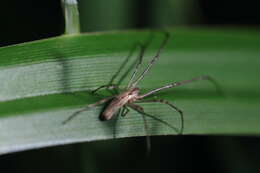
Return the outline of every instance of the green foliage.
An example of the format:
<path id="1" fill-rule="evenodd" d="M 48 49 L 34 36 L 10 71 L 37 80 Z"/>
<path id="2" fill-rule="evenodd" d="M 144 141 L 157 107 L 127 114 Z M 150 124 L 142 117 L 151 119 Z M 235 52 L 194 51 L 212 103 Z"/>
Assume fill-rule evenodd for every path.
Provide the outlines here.
<path id="1" fill-rule="evenodd" d="M 122 32 L 87 34 L 64 36 L 11 46 L 0 48 L 0 142 L 0 154 L 42 147 L 87 141 L 102 140 L 117 137 L 145 136 L 143 118 L 137 113 L 132 111 L 125 117 L 120 117 L 116 125 L 114 120 L 105 122 L 101 122 L 98 117 L 102 107 L 94 108 L 80 114 L 66 125 L 61 125 L 63 121 L 75 111 L 108 95 L 108 93 L 102 91 L 100 96 L 90 94 L 90 90 L 108 83 L 128 55 L 132 47 L 138 42 L 144 42 L 151 36 L 149 31 L 128 31 Z M 213 85 L 204 81 L 165 91 L 156 96 L 167 99 L 185 112 L 184 134 L 260 135 L 259 98 L 259 57 L 260 33 L 255 31 L 234 30 L 192 29 L 179 28 L 169 30 L 171 34 L 170 40 L 156 65 L 140 84 L 142 92 L 164 85 L 171 82 L 184 80 L 206 74 L 215 78 L 221 86 L 224 92 L 224 96 L 217 93 Z M 158 104 L 142 104 L 146 111 L 171 124 L 177 129 L 180 125 L 180 119 L 178 114 L 166 106 Z M 149 134 L 156 135 L 176 134 L 176 131 L 157 121 L 148 118 Z M 152 57 L 163 39 L 163 34 L 159 32 L 153 32 L 152 40 L 145 55 L 145 64 Z M 127 70 L 133 59 L 137 56 L 138 50 L 135 50 L 132 58 L 124 70 Z M 126 76 L 122 86 L 129 80 Z"/>

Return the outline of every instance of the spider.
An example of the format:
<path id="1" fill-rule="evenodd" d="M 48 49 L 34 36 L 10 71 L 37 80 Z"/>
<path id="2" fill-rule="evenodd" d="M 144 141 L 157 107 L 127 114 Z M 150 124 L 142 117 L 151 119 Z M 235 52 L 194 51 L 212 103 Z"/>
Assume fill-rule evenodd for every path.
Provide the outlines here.
<path id="1" fill-rule="evenodd" d="M 163 40 L 161 44 L 154 57 L 150 61 L 147 66 L 141 74 L 135 78 L 142 62 L 144 51 L 146 47 L 144 45 L 140 45 L 141 49 L 133 72 L 127 86 L 120 93 L 118 85 L 113 84 L 103 85 L 91 92 L 94 93 L 103 88 L 110 90 L 114 90 L 116 94 L 106 98 L 102 99 L 95 103 L 89 105 L 82 109 L 77 111 L 67 118 L 63 123 L 64 125 L 73 118 L 80 113 L 89 109 L 90 108 L 95 107 L 102 104 L 108 103 L 104 108 L 100 115 L 100 120 L 104 121 L 109 120 L 118 113 L 124 116 L 129 112 L 129 108 L 134 110 L 143 115 L 149 116 L 173 128 L 170 124 L 158 118 L 156 118 L 146 113 L 143 108 L 135 103 L 140 103 L 157 102 L 165 104 L 169 106 L 175 110 L 180 114 L 181 120 L 181 126 L 179 131 L 179 135 L 183 133 L 184 125 L 183 111 L 168 101 L 164 99 L 157 99 L 143 100 L 151 95 L 163 90 L 176 87 L 196 81 L 203 80 L 207 80 L 211 82 L 216 86 L 216 82 L 210 76 L 206 75 L 179 82 L 174 82 L 166 85 L 159 88 L 154 89 L 146 93 L 142 94 L 140 93 L 140 89 L 137 87 L 138 83 L 142 80 L 152 67 L 159 58 L 162 50 L 165 46 L 170 37 L 170 35 L 167 31 Z M 145 126 L 146 134 L 147 132 L 147 126 L 145 118 L 143 116 Z M 150 144 L 148 133 L 147 137 L 148 149 Z"/>

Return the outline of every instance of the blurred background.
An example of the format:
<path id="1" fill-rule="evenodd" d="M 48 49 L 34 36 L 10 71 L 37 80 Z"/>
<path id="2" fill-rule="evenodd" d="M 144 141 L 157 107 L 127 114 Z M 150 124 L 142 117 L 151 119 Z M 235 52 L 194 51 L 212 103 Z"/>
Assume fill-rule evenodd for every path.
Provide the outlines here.
<path id="1" fill-rule="evenodd" d="M 209 1 L 205 0 L 108 0 L 79 0 L 79 6 L 81 26 L 81 31 L 86 32 L 144 28 L 152 28 L 157 27 L 185 25 L 191 26 L 193 25 L 198 26 L 237 26 L 246 28 L 249 27 L 259 27 L 260 21 L 260 15 L 257 1 L 250 1 L 246 2 L 241 0 L 213 0 Z M 60 0 L 47 0 L 43 1 L 25 0 L 22 1 L 16 0 L 6 1 L 1 2 L 0 9 L 1 24 L 0 31 L 0 46 L 8 45 L 45 38 L 61 35 L 64 31 L 64 22 Z"/>
<path id="2" fill-rule="evenodd" d="M 118 139 L 48 148 L 33 151 L 29 151 L 0 156 L 0 171 L 5 172 L 88 172 L 178 172 L 205 171 L 216 172 L 260 172 L 260 153 L 259 148 L 260 142 L 259 138 L 247 137 L 197 136 L 158 136 L 152 138 L 152 151 L 149 157 L 146 156 L 146 151 L 145 138 Z M 81 28 L 81 32 L 90 32 L 116 30 L 151 28 L 158 28 L 168 26 L 189 26 L 216 27 L 259 28 L 260 20 L 259 6 L 257 1 L 226 0 L 109 0 L 80 0 L 79 5 Z M 0 17 L 1 21 L 0 34 L 0 46 L 4 46 L 61 35 L 64 31 L 64 20 L 60 0 L 54 0 L 37 1 L 33 0 L 14 0 L 12 1 L 2 1 L 0 7 Z"/>

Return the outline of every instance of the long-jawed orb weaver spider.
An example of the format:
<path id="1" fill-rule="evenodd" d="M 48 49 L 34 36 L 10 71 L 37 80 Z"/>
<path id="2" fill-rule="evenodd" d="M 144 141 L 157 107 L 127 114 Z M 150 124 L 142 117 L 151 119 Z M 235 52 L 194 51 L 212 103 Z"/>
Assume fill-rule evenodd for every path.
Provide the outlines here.
<path id="1" fill-rule="evenodd" d="M 142 100 L 145 98 L 160 91 L 167 89 L 172 88 L 186 84 L 196 81 L 203 80 L 207 80 L 213 83 L 217 88 L 218 86 L 214 79 L 207 75 L 202 76 L 179 82 L 174 82 L 166 85 L 159 88 L 154 89 L 144 94 L 140 94 L 140 90 L 137 86 L 138 84 L 145 76 L 150 70 L 151 68 L 159 58 L 162 50 L 165 46 L 170 37 L 169 33 L 165 32 L 165 37 L 155 55 L 148 64 L 142 73 L 136 78 L 137 73 L 141 66 L 144 53 L 146 46 L 140 44 L 141 50 L 138 57 L 138 61 L 136 62 L 135 67 L 127 86 L 120 92 L 118 85 L 113 84 L 103 85 L 91 92 L 94 93 L 103 88 L 110 90 L 115 90 L 117 94 L 111 96 L 100 100 L 96 103 L 90 104 L 84 108 L 75 112 L 64 121 L 63 120 L 63 124 L 65 124 L 72 119 L 77 115 L 82 112 L 87 110 L 90 108 L 106 103 L 108 103 L 101 113 L 99 118 L 104 121 L 109 120 L 118 113 L 124 116 L 129 112 L 129 108 L 133 109 L 139 113 L 141 113 L 144 121 L 144 125 L 146 133 L 148 128 L 144 115 L 149 116 L 167 125 L 172 128 L 176 131 L 176 129 L 168 123 L 160 119 L 145 113 L 144 109 L 140 106 L 135 103 L 159 102 L 168 105 L 179 113 L 181 118 L 181 127 L 178 134 L 182 134 L 184 128 L 184 124 L 183 111 L 168 101 L 164 99 L 158 99 Z M 150 148 L 150 141 L 148 133 L 147 135 L 147 143 L 148 151 Z"/>

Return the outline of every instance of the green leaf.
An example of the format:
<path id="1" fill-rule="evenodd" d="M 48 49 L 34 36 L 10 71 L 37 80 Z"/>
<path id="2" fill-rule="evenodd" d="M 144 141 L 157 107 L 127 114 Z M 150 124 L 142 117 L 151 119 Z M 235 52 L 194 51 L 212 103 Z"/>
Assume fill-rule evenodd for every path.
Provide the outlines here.
<path id="1" fill-rule="evenodd" d="M 140 114 L 132 111 L 125 117 L 119 117 L 115 126 L 115 120 L 103 122 L 98 119 L 102 106 L 92 108 L 82 113 L 66 124 L 62 125 L 63 121 L 76 111 L 110 94 L 104 91 L 100 92 L 101 96 L 89 94 L 91 90 L 101 85 L 107 84 L 122 64 L 132 48 L 138 42 L 145 42 L 151 35 L 149 31 L 128 31 L 122 32 L 84 34 L 69 36 L 64 36 L 16 45 L 0 48 L 0 150 L 1 154 L 43 147 L 80 142 L 135 136 L 145 136 L 144 123 Z M 191 29 L 179 28 L 177 29 L 169 29 L 171 36 L 166 48 L 162 52 L 159 59 L 150 72 L 139 85 L 142 92 L 176 81 L 186 80 L 202 75 L 209 75 L 215 78 L 221 86 L 224 92 L 224 96 L 217 93 L 213 85 L 205 81 L 197 82 L 176 88 L 170 89 L 155 95 L 159 98 L 163 98 L 168 100 L 184 111 L 184 134 L 223 135 L 260 135 L 259 78 L 260 33 L 253 30 L 249 31 L 232 29 Z M 142 104 L 146 112 L 150 113 L 179 129 L 181 124 L 179 114 L 165 105 L 152 103 L 146 104 Z M 161 135 L 176 134 L 176 131 L 162 123 L 147 117 L 149 135 Z M 161 32 L 152 32 L 152 40 L 145 54 L 145 60 L 142 69 L 157 51 L 165 35 Z M 132 51 L 133 55 L 126 64 L 122 71 L 127 70 L 138 54 L 138 50 Z M 121 88 L 125 86 L 129 79 L 129 75 L 124 78 Z"/>

